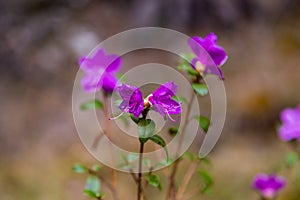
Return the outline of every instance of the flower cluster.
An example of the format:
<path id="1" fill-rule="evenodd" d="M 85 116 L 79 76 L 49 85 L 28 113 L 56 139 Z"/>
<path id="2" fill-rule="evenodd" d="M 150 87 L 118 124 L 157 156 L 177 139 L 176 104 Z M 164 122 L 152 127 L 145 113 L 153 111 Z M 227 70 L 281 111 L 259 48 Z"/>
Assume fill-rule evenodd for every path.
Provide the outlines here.
<path id="1" fill-rule="evenodd" d="M 282 122 L 282 124 L 279 129 L 279 136 L 283 141 L 287 141 L 296 140 L 300 141 L 300 104 L 298 107 L 294 109 L 290 108 L 284 109 L 281 113 L 280 118 Z"/>
<path id="2" fill-rule="evenodd" d="M 144 109 L 152 108 L 162 116 L 164 117 L 168 116 L 172 120 L 173 120 L 170 115 L 175 115 L 181 113 L 181 104 L 171 98 L 176 94 L 178 86 L 173 82 L 168 82 L 161 85 L 146 98 L 144 100 L 141 92 L 138 87 L 131 86 L 127 84 L 123 84 L 117 88 L 122 99 L 123 100 L 119 107 L 123 112 L 132 114 L 135 118 L 139 117 L 142 113 Z"/>
<path id="3" fill-rule="evenodd" d="M 253 189 L 257 190 L 259 193 L 263 198 L 272 199 L 276 197 L 279 191 L 285 187 L 286 183 L 285 179 L 283 177 L 275 175 L 270 175 L 259 173 L 261 174 L 257 174 L 254 179 L 252 185 Z"/>
<path id="4" fill-rule="evenodd" d="M 217 75 L 221 78 L 224 79 L 222 72 L 220 68 L 226 61 L 228 57 L 225 51 L 221 46 L 217 45 L 217 37 L 214 33 L 210 33 L 204 38 L 202 38 L 198 36 L 191 37 L 188 42 L 189 45 L 195 55 L 195 56 L 192 61 L 191 66 L 202 75 L 205 74 L 213 74 Z"/>
<path id="5" fill-rule="evenodd" d="M 81 69 L 85 72 L 85 76 L 82 78 L 81 83 L 85 91 L 89 93 L 93 93 L 101 89 L 107 94 L 111 94 L 113 91 L 118 81 L 116 74 L 120 70 L 121 64 L 121 60 L 120 56 L 116 55 L 110 55 L 105 53 L 104 49 L 98 49 L 92 57 L 82 57 L 79 62 Z"/>

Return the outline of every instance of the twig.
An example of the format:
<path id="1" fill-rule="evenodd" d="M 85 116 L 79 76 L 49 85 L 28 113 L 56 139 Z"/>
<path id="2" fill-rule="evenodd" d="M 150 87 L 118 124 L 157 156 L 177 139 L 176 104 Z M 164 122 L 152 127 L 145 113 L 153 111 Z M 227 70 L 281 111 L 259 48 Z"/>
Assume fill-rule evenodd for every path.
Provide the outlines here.
<path id="1" fill-rule="evenodd" d="M 184 192 L 185 192 L 190 181 L 199 164 L 198 162 L 192 162 L 189 167 L 189 168 L 186 173 L 184 177 L 183 181 L 180 188 L 179 189 L 177 194 L 176 199 L 181 200 L 183 198 Z"/>
<path id="2" fill-rule="evenodd" d="M 138 184 L 138 177 L 136 177 L 136 176 L 132 169 L 130 169 L 130 173 L 136 184 Z"/>
<path id="3" fill-rule="evenodd" d="M 169 187 L 168 192 L 166 198 L 166 200 L 175 199 L 176 192 L 175 191 L 175 178 L 177 173 L 178 167 L 180 160 L 181 159 L 177 159 L 174 163 L 171 174 L 169 178 Z M 186 114 L 184 124 L 183 122 L 183 127 L 180 132 L 182 133 L 180 138 L 176 153 L 176 157 L 178 157 L 179 153 L 180 150 L 182 145 L 183 139 L 184 133 L 185 135 L 185 131 L 187 124 L 187 120 L 189 116 L 191 109 L 192 106 L 190 104 L 193 102 L 194 98 L 194 91 L 192 91 L 191 97 L 188 106 Z"/>
<path id="4" fill-rule="evenodd" d="M 142 142 L 140 142 L 139 160 L 138 178 L 138 189 L 137 198 L 138 200 L 142 200 L 143 199 L 143 195 L 142 180 L 142 165 L 143 155 L 144 143 Z"/>
<path id="5" fill-rule="evenodd" d="M 110 118 L 109 109 L 109 99 L 107 94 L 103 93 L 104 104 L 104 108 L 105 124 L 105 129 L 104 133 L 105 133 L 109 140 L 111 140 L 111 134 L 110 132 L 111 128 L 111 124 L 109 118 Z M 111 173 L 112 185 L 115 189 L 116 185 L 116 174 L 115 170 L 111 168 Z M 109 150 L 110 151 L 112 162 L 113 160 L 113 154 L 111 146 Z"/>
<path id="6" fill-rule="evenodd" d="M 186 196 L 181 199 L 183 200 L 188 200 L 195 196 L 197 193 L 198 195 L 199 189 L 200 188 L 197 188 L 195 189 L 186 195 L 184 195 Z"/>

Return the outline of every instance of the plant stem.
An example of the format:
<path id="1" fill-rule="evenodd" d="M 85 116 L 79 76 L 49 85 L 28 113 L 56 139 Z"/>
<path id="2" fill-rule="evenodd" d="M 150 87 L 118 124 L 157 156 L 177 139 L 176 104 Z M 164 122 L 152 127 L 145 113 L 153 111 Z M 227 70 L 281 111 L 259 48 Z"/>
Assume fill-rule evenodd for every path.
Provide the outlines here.
<path id="1" fill-rule="evenodd" d="M 189 168 L 186 173 L 184 177 L 183 181 L 180 188 L 179 189 L 177 194 L 176 199 L 181 200 L 183 197 L 185 191 L 186 191 L 188 184 L 190 181 L 195 171 L 196 171 L 199 164 L 198 162 L 194 162 L 190 164 Z"/>
<path id="2" fill-rule="evenodd" d="M 138 200 L 142 200 L 143 199 L 143 195 L 142 180 L 142 165 L 143 155 L 144 147 L 144 143 L 140 142 L 139 160 L 138 173 L 138 191 L 137 196 L 138 194 L 137 198 Z"/>
<path id="3" fill-rule="evenodd" d="M 104 108 L 104 109 L 105 125 L 104 133 L 107 137 L 110 141 L 111 139 L 111 123 L 109 119 L 110 117 L 109 106 L 109 95 L 104 92 L 103 91 Z M 116 189 L 116 173 L 114 169 L 112 168 L 110 169 L 111 177 L 111 184 L 114 189 L 115 191 Z M 109 151 L 112 161 L 113 164 L 113 155 L 112 148 L 110 145 Z M 116 196 L 118 196 L 117 193 Z"/>
<path id="4" fill-rule="evenodd" d="M 174 163 L 171 174 L 169 178 L 169 186 L 167 195 L 166 200 L 171 200 L 169 199 L 175 200 L 176 193 L 175 190 L 175 179 L 177 172 L 180 159 L 176 159 Z M 187 127 L 187 122 L 191 109 L 191 103 L 193 102 L 194 98 L 194 91 L 192 91 L 190 100 L 188 105 L 186 114 L 183 125 L 182 129 L 180 131 L 181 135 L 177 149 L 176 153 L 176 157 L 180 156 L 179 155 L 179 152 L 181 148 L 182 144 L 183 137 L 185 133 L 186 125 Z"/>

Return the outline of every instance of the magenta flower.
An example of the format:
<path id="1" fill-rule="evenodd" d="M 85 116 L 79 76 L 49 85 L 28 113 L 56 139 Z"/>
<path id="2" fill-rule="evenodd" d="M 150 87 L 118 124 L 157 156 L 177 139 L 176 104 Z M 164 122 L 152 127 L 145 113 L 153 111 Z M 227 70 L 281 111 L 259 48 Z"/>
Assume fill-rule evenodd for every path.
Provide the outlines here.
<path id="1" fill-rule="evenodd" d="M 198 37 L 200 36 L 195 36 L 189 39 L 188 43 L 194 53 L 196 57 L 193 59 L 191 64 L 193 68 L 197 70 L 200 74 L 215 74 L 219 76 L 223 79 L 224 79 L 220 66 L 224 64 L 228 58 L 226 53 L 225 51 L 221 46 L 217 45 L 217 37 L 214 33 L 210 33 L 204 38 Z"/>
<path id="2" fill-rule="evenodd" d="M 286 183 L 285 178 L 280 176 L 274 175 L 269 175 L 261 173 L 260 173 L 255 176 L 255 177 L 252 184 L 253 189 L 254 189 L 259 192 L 261 196 L 268 199 L 272 199 L 276 197 L 279 191 L 285 187 Z"/>
<path id="3" fill-rule="evenodd" d="M 81 69 L 85 72 L 85 76 L 82 78 L 81 83 L 85 91 L 91 93 L 98 91 L 101 89 L 108 94 L 112 93 L 118 81 L 115 74 L 119 71 L 121 64 L 121 58 L 117 55 L 109 55 L 102 49 L 98 49 L 95 54 L 91 57 L 82 57 L 79 62 Z"/>
<path id="4" fill-rule="evenodd" d="M 290 141 L 295 139 L 296 140 L 300 141 L 300 104 L 298 107 L 294 109 L 290 108 L 285 109 L 281 112 L 280 117 L 282 124 L 279 129 L 279 137 L 284 141 Z"/>
<path id="5" fill-rule="evenodd" d="M 117 88 L 121 97 L 123 100 L 119 107 L 122 111 L 122 112 L 129 113 L 133 114 L 135 118 L 139 117 L 139 116 L 142 112 L 144 108 L 144 99 L 143 99 L 141 91 L 140 92 L 139 88 L 131 86 L 126 84 L 123 84 Z"/>
<path id="6" fill-rule="evenodd" d="M 172 120 L 173 120 L 170 115 L 177 114 L 181 114 L 181 105 L 176 101 L 171 98 L 176 94 L 177 90 L 177 85 L 174 84 L 174 82 L 169 82 L 164 84 L 163 84 L 151 94 L 144 100 L 141 92 L 139 88 L 135 87 L 125 84 L 123 84 L 117 88 L 121 97 L 123 101 L 121 103 L 119 107 L 123 113 L 129 113 L 133 114 L 136 119 L 139 115 L 144 111 L 142 110 L 152 108 L 164 117 L 168 116 Z"/>
<path id="7" fill-rule="evenodd" d="M 181 112 L 181 105 L 176 101 L 171 98 L 172 97 L 176 94 L 178 86 L 172 81 L 173 82 L 168 82 L 164 84 L 163 84 L 151 94 L 148 98 L 149 102 L 153 105 L 154 110 L 164 117 L 167 115 L 171 120 L 173 119 L 169 116 L 175 114 L 180 114 Z"/>

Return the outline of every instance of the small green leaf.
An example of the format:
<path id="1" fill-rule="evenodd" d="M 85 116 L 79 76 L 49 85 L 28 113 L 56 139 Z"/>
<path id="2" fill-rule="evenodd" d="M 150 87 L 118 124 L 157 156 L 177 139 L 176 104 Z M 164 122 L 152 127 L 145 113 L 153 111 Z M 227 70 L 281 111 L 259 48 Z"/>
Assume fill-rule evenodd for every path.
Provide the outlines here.
<path id="1" fill-rule="evenodd" d="M 170 127 L 169 130 L 169 134 L 173 136 L 177 134 L 178 132 L 178 128 L 176 127 Z"/>
<path id="2" fill-rule="evenodd" d="M 152 186 L 158 188 L 160 190 L 162 190 L 162 187 L 159 176 L 152 174 L 148 174 L 146 178 L 147 182 Z"/>
<path id="3" fill-rule="evenodd" d="M 171 98 L 179 103 L 183 103 L 181 102 L 187 103 L 187 102 L 186 98 L 182 96 L 177 96 L 175 95 L 171 97 Z"/>
<path id="4" fill-rule="evenodd" d="M 96 172 L 100 171 L 102 167 L 99 165 L 93 165 L 92 167 L 92 171 L 93 170 Z"/>
<path id="5" fill-rule="evenodd" d="M 86 189 L 83 191 L 85 195 L 92 198 L 101 199 L 104 197 L 104 194 L 100 192 L 94 193 L 96 192 Z"/>
<path id="6" fill-rule="evenodd" d="M 203 170 L 200 170 L 199 168 L 198 173 L 202 179 L 203 183 L 202 193 L 206 193 L 209 188 L 210 190 L 210 188 L 213 184 L 213 180 L 209 173 Z"/>
<path id="7" fill-rule="evenodd" d="M 150 119 L 141 119 L 138 124 L 138 132 L 139 138 L 146 139 L 147 139 L 153 135 L 155 130 L 155 125 L 154 121 L 153 121 Z"/>
<path id="8" fill-rule="evenodd" d="M 192 86 L 193 88 L 196 92 L 198 94 L 201 96 L 204 96 L 208 94 L 208 89 L 207 85 L 206 85 L 202 83 L 193 83 Z"/>
<path id="9" fill-rule="evenodd" d="M 125 74 L 119 73 L 116 74 L 116 75 L 119 81 L 122 83 L 126 82 L 127 80 L 124 75 Z"/>
<path id="10" fill-rule="evenodd" d="M 124 114 L 118 117 L 118 119 L 122 121 L 125 127 L 128 127 L 129 126 L 129 122 L 127 116 L 129 115 Z"/>
<path id="11" fill-rule="evenodd" d="M 204 116 L 196 116 L 195 119 L 198 120 L 200 126 L 205 133 L 207 133 L 208 130 L 210 125 L 210 119 Z"/>
<path id="12" fill-rule="evenodd" d="M 173 158 L 164 158 L 162 161 L 155 164 L 155 167 L 162 167 L 172 164 L 174 160 Z"/>
<path id="13" fill-rule="evenodd" d="M 119 100 L 115 100 L 114 105 L 115 103 L 115 106 L 119 107 L 123 100 L 121 99 L 117 99 Z"/>
<path id="14" fill-rule="evenodd" d="M 94 100 L 93 100 L 83 103 L 80 108 L 82 109 L 80 110 L 84 110 L 99 109 L 103 109 L 103 103 L 100 101 L 96 99 Z"/>
<path id="15" fill-rule="evenodd" d="M 208 157 L 204 157 L 200 159 L 200 162 L 207 165 L 208 167 L 212 166 L 212 164 Z"/>
<path id="16" fill-rule="evenodd" d="M 166 153 L 167 159 L 169 158 L 168 151 L 166 147 L 166 143 L 162 137 L 158 135 L 154 135 L 149 138 L 150 140 L 164 148 L 164 149 Z"/>
<path id="17" fill-rule="evenodd" d="M 137 125 L 139 123 L 140 119 L 139 118 L 135 118 L 131 113 L 130 117 L 134 123 L 135 122 Z"/>
<path id="18" fill-rule="evenodd" d="M 75 164 L 74 166 L 73 164 L 72 170 L 77 173 L 87 173 L 88 171 L 88 167 L 84 166 L 86 165 L 79 164 Z"/>
<path id="19" fill-rule="evenodd" d="M 148 167 L 150 168 L 151 166 L 151 160 L 149 159 L 143 159 L 143 164 Z"/>
<path id="20" fill-rule="evenodd" d="M 100 185 L 101 187 L 100 180 L 95 175 L 91 175 L 87 177 L 86 183 L 85 190 L 88 190 L 94 192 L 96 194 L 100 193 Z"/>
<path id="21" fill-rule="evenodd" d="M 195 76 L 199 75 L 199 72 L 192 68 L 192 66 L 188 63 L 183 63 L 177 66 L 178 71 L 179 70 L 184 71 L 191 76 Z"/>
<path id="22" fill-rule="evenodd" d="M 197 159 L 197 156 L 192 153 L 187 151 L 187 152 L 184 153 L 184 156 L 189 159 L 189 160 L 193 162 L 194 161 Z"/>
<path id="23" fill-rule="evenodd" d="M 292 167 L 296 165 L 299 159 L 297 155 L 298 154 L 292 153 L 288 153 L 285 157 L 285 163 L 287 167 Z"/>
<path id="24" fill-rule="evenodd" d="M 130 163 L 134 162 L 134 161 L 138 160 L 139 156 L 139 154 L 135 153 L 129 153 L 127 157 L 127 161 Z"/>

